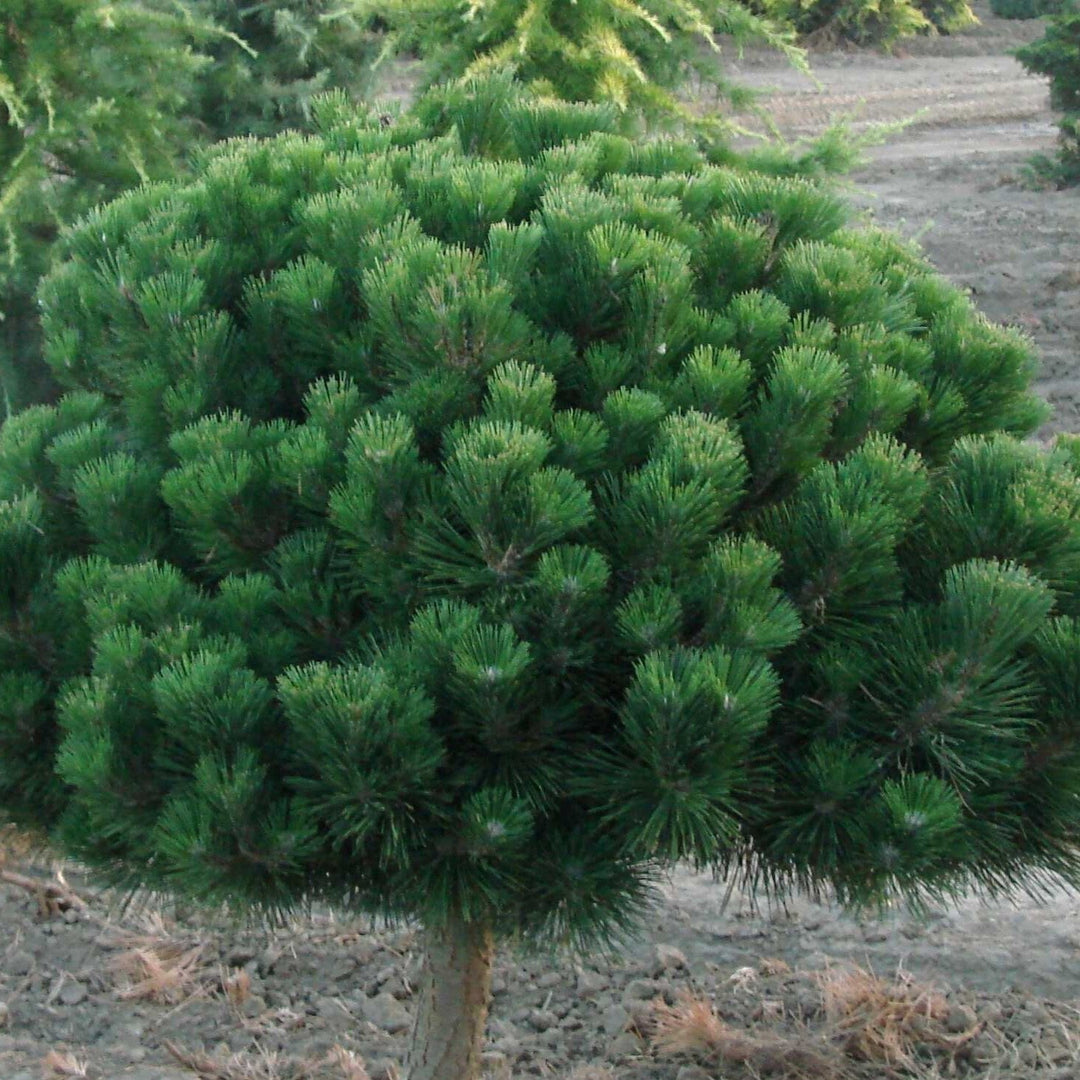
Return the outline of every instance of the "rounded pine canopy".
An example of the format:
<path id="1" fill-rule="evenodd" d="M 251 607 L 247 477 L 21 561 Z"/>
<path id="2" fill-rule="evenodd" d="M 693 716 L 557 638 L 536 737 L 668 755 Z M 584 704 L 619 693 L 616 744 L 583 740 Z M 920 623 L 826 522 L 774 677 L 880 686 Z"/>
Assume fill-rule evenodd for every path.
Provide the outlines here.
<path id="1" fill-rule="evenodd" d="M 640 905 L 657 870 L 676 860 L 744 870 L 774 887 L 831 885 L 847 901 L 1075 875 L 1080 684 L 1080 456 L 1068 440 L 1048 452 L 1021 441 L 1045 416 L 1029 389 L 1035 358 L 1026 340 L 987 321 L 909 247 L 882 231 L 849 228 L 846 206 L 826 188 L 708 160 L 689 143 L 627 141 L 607 109 L 536 101 L 500 77 L 432 93 L 396 122 L 359 115 L 339 97 L 322 100 L 319 135 L 230 142 L 206 152 L 192 180 L 144 187 L 95 212 L 67 236 L 67 257 L 41 292 L 50 366 L 70 392 L 57 406 L 28 409 L 1 429 L 0 803 L 24 819 L 55 823 L 64 845 L 113 879 L 278 910 L 315 897 L 435 922 L 453 912 L 516 933 L 592 939 L 618 929 Z"/>

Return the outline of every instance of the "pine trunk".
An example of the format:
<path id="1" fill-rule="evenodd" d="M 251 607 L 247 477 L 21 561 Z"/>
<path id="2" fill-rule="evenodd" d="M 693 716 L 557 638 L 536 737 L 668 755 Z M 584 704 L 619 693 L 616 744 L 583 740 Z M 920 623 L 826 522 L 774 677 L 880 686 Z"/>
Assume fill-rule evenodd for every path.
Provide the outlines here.
<path id="1" fill-rule="evenodd" d="M 494 946 L 491 928 L 453 917 L 444 928 L 427 932 L 425 957 L 421 980 L 418 1010 L 413 1029 L 406 1076 L 410 1080 L 480 1080 L 481 1056 L 487 1020 Z"/>

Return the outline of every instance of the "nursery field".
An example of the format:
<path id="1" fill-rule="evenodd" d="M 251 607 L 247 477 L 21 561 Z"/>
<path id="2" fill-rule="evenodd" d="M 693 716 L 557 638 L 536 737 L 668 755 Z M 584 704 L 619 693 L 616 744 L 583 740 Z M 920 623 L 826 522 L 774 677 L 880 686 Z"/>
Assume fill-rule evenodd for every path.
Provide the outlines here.
<path id="1" fill-rule="evenodd" d="M 641 939 L 613 957 L 585 962 L 499 953 L 487 1061 L 492 1079 L 533 1076 L 573 1080 L 707 1080 L 721 1076 L 847 1078 L 966 1076 L 1058 1080 L 1080 1076 L 1080 898 L 1054 893 L 1041 903 L 979 904 L 859 919 L 802 897 L 777 907 L 687 871 L 672 878 Z M 173 907 L 98 894 L 70 866 L 52 895 L 0 884 L 0 1080 L 52 1077 L 237 1080 L 395 1080 L 408 1038 L 420 947 L 414 931 L 317 914 L 276 930 L 252 930 L 176 916 Z M 782 132 L 793 137 L 817 133 L 839 114 L 852 114 L 853 126 L 915 118 L 851 176 L 851 196 L 869 218 L 918 239 L 936 266 L 972 293 L 987 317 L 1024 328 L 1043 351 L 1041 389 L 1057 410 L 1046 430 L 1080 430 L 1080 191 L 1034 191 L 1018 182 L 1027 157 L 1054 144 L 1045 81 L 1026 75 L 1007 51 L 1041 33 L 1038 24 L 997 20 L 977 4 L 982 26 L 961 35 L 906 44 L 890 57 L 864 51 L 815 51 L 817 86 L 772 57 L 752 53 L 732 65 L 739 79 L 768 91 L 766 104 Z M 60 869 L 12 851 L 4 870 L 48 878 Z"/>

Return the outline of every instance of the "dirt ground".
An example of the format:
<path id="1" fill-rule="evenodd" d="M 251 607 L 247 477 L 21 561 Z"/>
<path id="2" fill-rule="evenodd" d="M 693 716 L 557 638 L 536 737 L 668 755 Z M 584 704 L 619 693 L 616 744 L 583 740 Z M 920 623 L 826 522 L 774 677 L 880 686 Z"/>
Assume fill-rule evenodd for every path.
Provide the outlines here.
<path id="1" fill-rule="evenodd" d="M 594 1080 L 704 1080 L 721 1076 L 884 1076 L 964 1074 L 983 1077 L 1080 1078 L 1080 898 L 1056 892 L 1047 901 L 984 905 L 972 900 L 954 909 L 859 920 L 801 897 L 771 912 L 737 891 L 723 910 L 724 886 L 682 871 L 673 878 L 641 938 L 616 957 L 582 964 L 559 957 L 502 956 L 497 967 L 487 1063 L 493 1078 L 541 1076 Z M 89 907 L 49 911 L 24 889 L 0 885 L 0 1080 L 38 1080 L 39 1076 L 179 1080 L 197 1075 L 214 1080 L 395 1079 L 407 1037 L 417 959 L 416 935 L 321 914 L 272 932 L 175 919 L 154 906 L 123 912 L 68 870 Z M 967 288 L 990 319 L 1019 325 L 1032 335 L 1044 355 L 1040 388 L 1057 409 L 1048 431 L 1080 429 L 1080 191 L 1034 191 L 1017 182 L 1027 157 L 1054 145 L 1045 81 L 1026 75 L 1007 51 L 1041 33 L 1037 24 L 996 20 L 981 6 L 982 26 L 963 34 L 905 44 L 891 57 L 863 51 L 817 52 L 812 58 L 817 85 L 770 57 L 750 53 L 732 64 L 741 81 L 769 90 L 767 106 L 786 137 L 810 136 L 842 114 L 856 126 L 911 118 L 851 177 L 853 198 L 868 218 L 917 238 L 939 269 Z M 854 962 L 886 979 L 846 1013 L 835 987 Z M 649 1036 L 681 1031 L 683 1055 L 663 1054 Z M 920 1050 L 905 1059 L 903 1039 L 883 1049 L 879 1035 L 913 1032 Z M 704 1013 L 678 1012 L 688 994 L 713 1003 Z M 21 864 L 17 868 L 48 874 L 49 866 Z"/>

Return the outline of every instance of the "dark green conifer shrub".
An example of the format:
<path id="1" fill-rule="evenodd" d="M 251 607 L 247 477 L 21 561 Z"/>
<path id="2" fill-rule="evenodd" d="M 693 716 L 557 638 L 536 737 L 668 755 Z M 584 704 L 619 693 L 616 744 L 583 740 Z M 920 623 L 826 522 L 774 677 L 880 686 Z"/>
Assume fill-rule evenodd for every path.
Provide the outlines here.
<path id="1" fill-rule="evenodd" d="M 1051 105 L 1065 114 L 1059 123 L 1059 147 L 1056 160 L 1041 158 L 1033 162 L 1036 174 L 1061 186 L 1080 183 L 1080 7 L 1070 3 L 1061 13 L 1048 17 L 1044 37 L 1017 50 L 1015 54 L 1027 70 L 1049 76 Z"/>
<path id="2" fill-rule="evenodd" d="M 740 870 L 771 888 L 832 886 L 844 902 L 1080 879 L 1075 841 L 1080 813 L 1080 453 L 1074 440 L 1049 453 L 1021 441 L 1046 415 L 1029 390 L 1035 359 L 1025 339 L 988 323 L 910 248 L 883 232 L 850 230 L 844 204 L 816 185 L 711 165 L 688 143 L 628 141 L 614 108 L 536 101 L 505 77 L 435 92 L 393 125 L 355 114 L 340 96 L 319 105 L 320 134 L 224 144 L 204 153 L 191 181 L 140 188 L 92 214 L 65 240 L 66 259 L 42 289 L 49 361 L 66 397 L 12 417 L 0 430 L 0 805 L 23 820 L 55 826 L 58 841 L 117 885 L 145 885 L 237 907 L 285 910 L 310 899 L 424 921 L 428 951 L 409 1080 L 475 1080 L 494 941 L 507 938 L 593 944 L 626 926 L 672 861 Z"/>
<path id="3" fill-rule="evenodd" d="M 1044 0 L 990 0 L 990 6 L 992 13 L 1000 18 L 1022 20 L 1036 19 L 1046 13 L 1043 7 Z"/>

